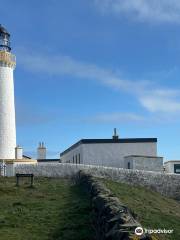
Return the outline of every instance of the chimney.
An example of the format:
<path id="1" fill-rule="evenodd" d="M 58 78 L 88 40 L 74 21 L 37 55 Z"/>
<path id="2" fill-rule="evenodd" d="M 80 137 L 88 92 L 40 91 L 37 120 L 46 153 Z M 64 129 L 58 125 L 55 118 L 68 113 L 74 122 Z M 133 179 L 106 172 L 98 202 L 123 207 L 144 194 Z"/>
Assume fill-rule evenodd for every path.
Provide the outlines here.
<path id="1" fill-rule="evenodd" d="M 37 159 L 46 159 L 46 148 L 44 142 L 39 142 L 39 145 L 37 149 Z"/>
<path id="2" fill-rule="evenodd" d="M 23 157 L 23 150 L 21 146 L 20 148 L 19 144 L 15 149 L 15 159 L 22 159 Z"/>
<path id="3" fill-rule="evenodd" d="M 114 136 L 113 134 L 112 139 L 116 140 L 120 138 L 119 137 L 117 134 L 116 128 L 114 128 Z"/>

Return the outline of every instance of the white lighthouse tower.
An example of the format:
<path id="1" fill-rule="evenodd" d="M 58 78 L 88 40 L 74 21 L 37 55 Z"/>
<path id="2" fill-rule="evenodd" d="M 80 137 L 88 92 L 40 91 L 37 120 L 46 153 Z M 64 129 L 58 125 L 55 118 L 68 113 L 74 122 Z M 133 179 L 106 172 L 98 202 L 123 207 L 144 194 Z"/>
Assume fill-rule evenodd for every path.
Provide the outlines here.
<path id="1" fill-rule="evenodd" d="M 15 68 L 16 62 L 15 55 L 11 54 L 10 39 L 10 35 L 6 29 L 1 25 L 0 26 L 0 159 L 15 159 L 16 136 L 15 115 L 14 92 L 13 71 Z"/>

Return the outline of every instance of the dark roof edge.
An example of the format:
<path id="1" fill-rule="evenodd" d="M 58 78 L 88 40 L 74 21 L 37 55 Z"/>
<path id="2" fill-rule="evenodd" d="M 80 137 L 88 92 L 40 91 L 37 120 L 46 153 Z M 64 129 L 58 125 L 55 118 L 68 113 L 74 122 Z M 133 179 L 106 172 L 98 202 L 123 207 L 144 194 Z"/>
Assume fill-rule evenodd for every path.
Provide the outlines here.
<path id="1" fill-rule="evenodd" d="M 169 163 L 180 163 L 180 160 L 171 160 L 164 162 L 164 164 Z"/>
<path id="2" fill-rule="evenodd" d="M 49 162 L 60 161 L 60 159 L 37 159 L 38 162 Z"/>
<path id="3" fill-rule="evenodd" d="M 23 154 L 23 157 L 28 159 L 32 159 L 32 158 L 28 156 Z"/>
<path id="4" fill-rule="evenodd" d="M 119 138 L 121 139 L 82 139 L 71 146 L 61 153 L 60 152 L 60 156 L 62 156 L 68 152 L 82 144 L 93 144 L 110 143 L 138 143 L 153 142 L 157 142 L 157 138 L 129 138 L 123 139 Z"/>
<path id="5" fill-rule="evenodd" d="M 157 156 L 143 155 L 128 155 L 123 158 L 132 157 L 140 157 L 153 158 L 164 158 L 161 156 Z"/>

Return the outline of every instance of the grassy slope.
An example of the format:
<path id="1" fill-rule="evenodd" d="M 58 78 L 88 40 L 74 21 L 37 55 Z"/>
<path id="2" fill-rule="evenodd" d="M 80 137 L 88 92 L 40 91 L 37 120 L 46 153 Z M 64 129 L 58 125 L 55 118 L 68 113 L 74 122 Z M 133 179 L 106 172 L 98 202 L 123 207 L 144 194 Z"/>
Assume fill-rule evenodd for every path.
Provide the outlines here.
<path id="1" fill-rule="evenodd" d="M 160 228 L 164 229 L 174 229 L 174 233 L 171 235 L 155 235 L 160 239 L 165 239 L 180 240 L 180 202 L 161 196 L 160 194 L 146 189 L 142 187 L 135 187 L 125 184 L 113 182 L 114 181 L 104 180 L 104 182 L 109 189 L 119 198 L 121 202 L 125 204 L 137 214 L 140 223 L 145 227 L 151 229 L 156 229 Z"/>
<path id="2" fill-rule="evenodd" d="M 41 178 L 35 179 L 35 188 L 29 188 L 24 185 L 20 186 L 19 188 L 15 187 L 15 178 L 0 178 L 0 240 L 47 240 L 56 240 L 60 239 L 67 240 L 93 240 L 93 231 L 91 223 L 90 204 L 89 200 L 86 194 L 81 190 L 79 186 L 73 186 L 66 180 Z"/>

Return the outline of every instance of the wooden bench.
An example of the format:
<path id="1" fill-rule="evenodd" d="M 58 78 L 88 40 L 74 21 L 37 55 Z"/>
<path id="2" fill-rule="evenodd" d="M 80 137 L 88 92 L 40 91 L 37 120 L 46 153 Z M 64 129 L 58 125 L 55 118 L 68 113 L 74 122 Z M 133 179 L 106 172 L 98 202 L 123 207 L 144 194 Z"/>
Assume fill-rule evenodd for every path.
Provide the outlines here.
<path id="1" fill-rule="evenodd" d="M 30 184 L 31 188 L 33 186 L 34 180 L 34 174 L 21 174 L 17 173 L 16 176 L 16 186 L 19 186 L 19 180 L 20 178 L 24 178 L 25 177 L 26 178 L 27 177 L 31 179 Z"/>

